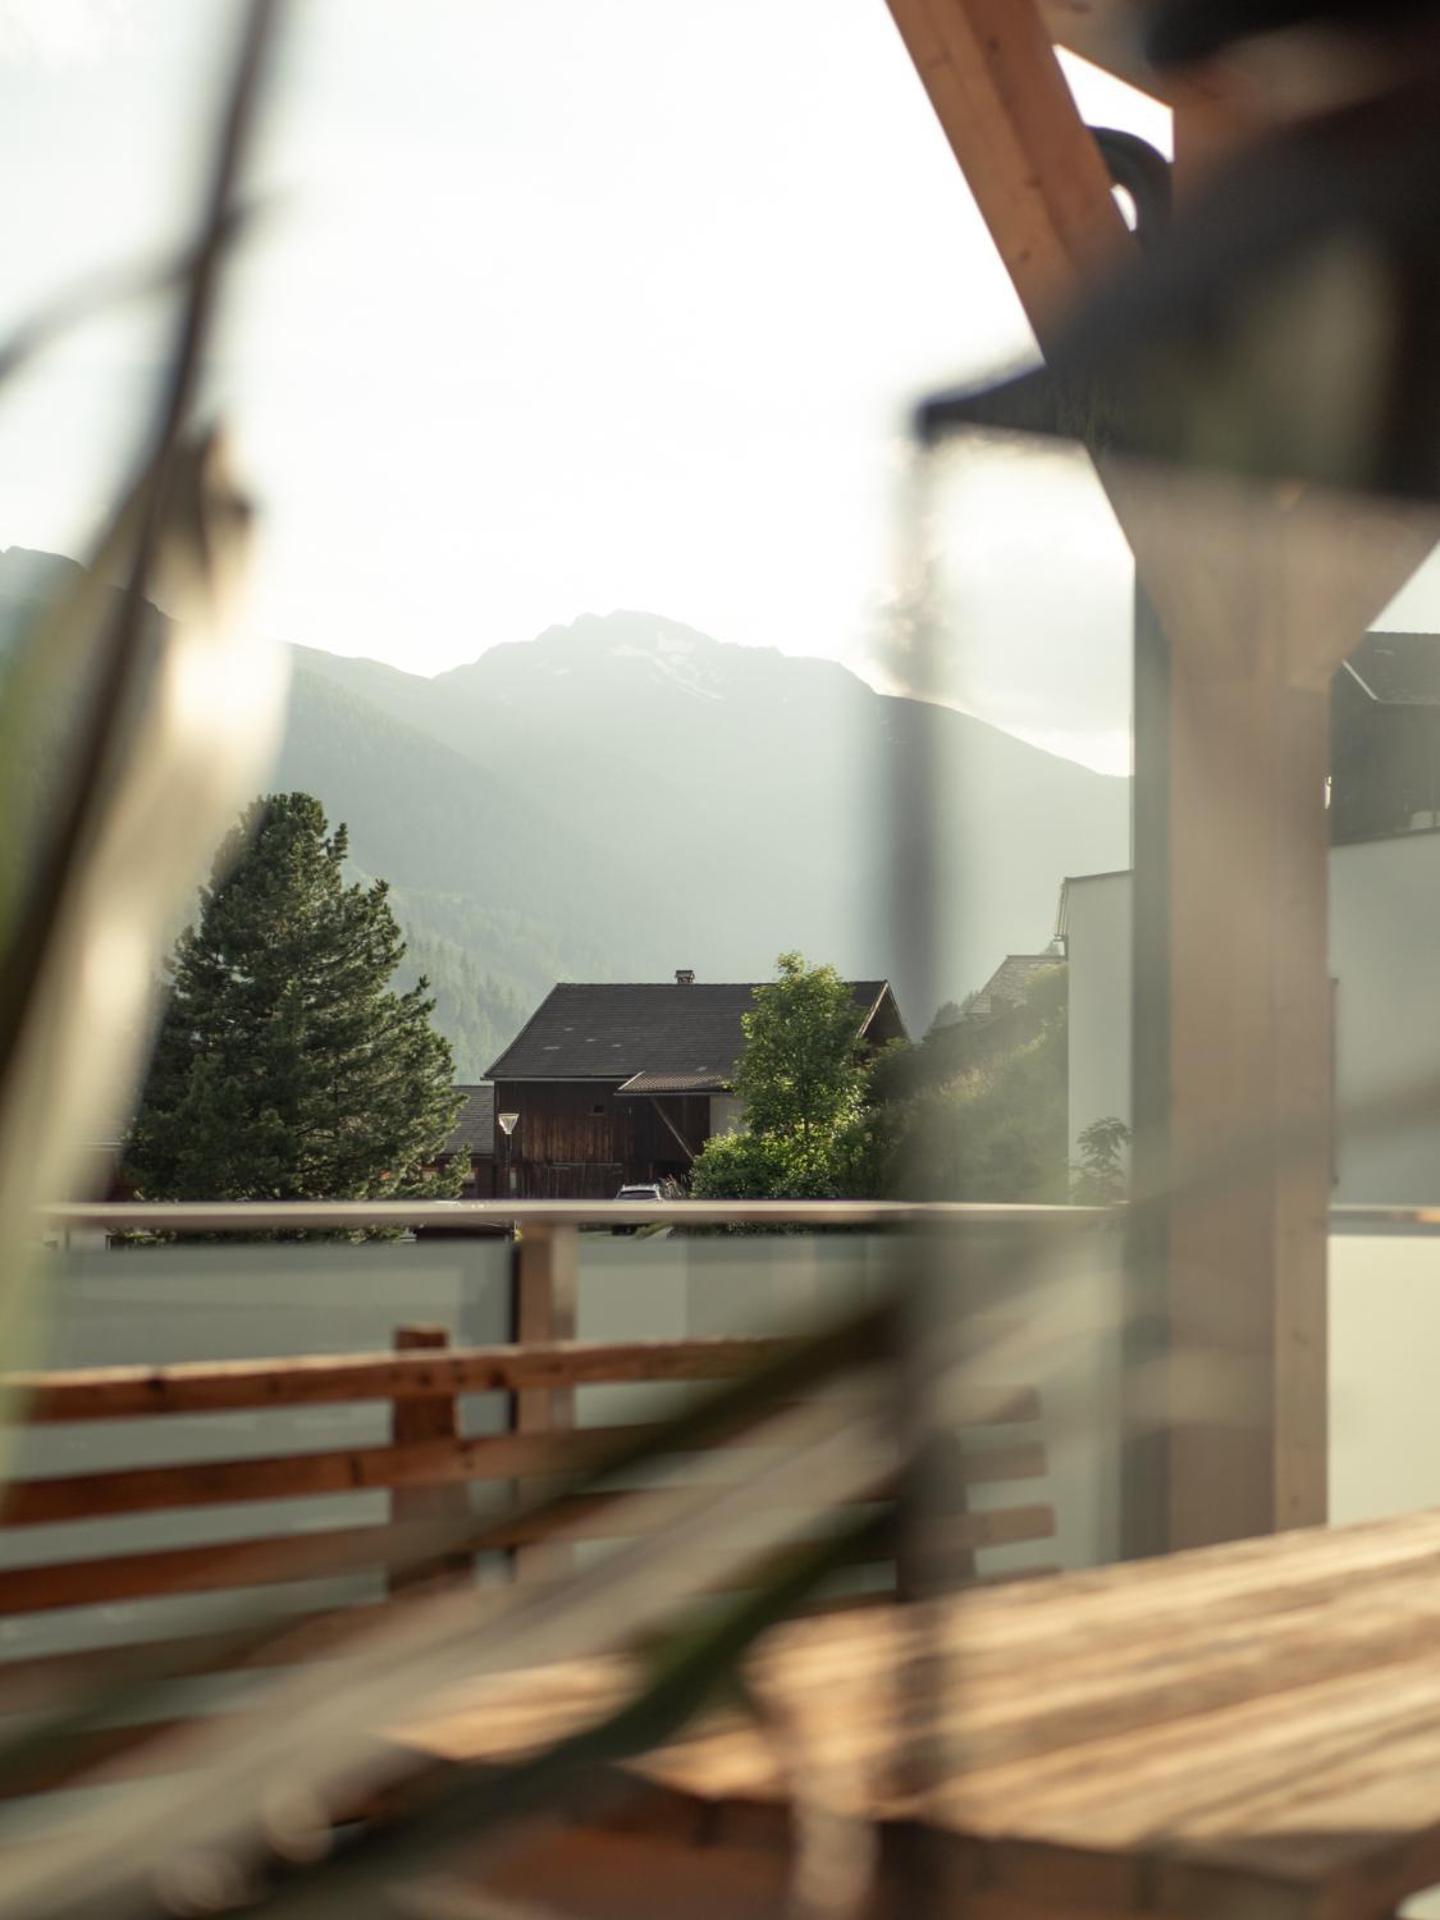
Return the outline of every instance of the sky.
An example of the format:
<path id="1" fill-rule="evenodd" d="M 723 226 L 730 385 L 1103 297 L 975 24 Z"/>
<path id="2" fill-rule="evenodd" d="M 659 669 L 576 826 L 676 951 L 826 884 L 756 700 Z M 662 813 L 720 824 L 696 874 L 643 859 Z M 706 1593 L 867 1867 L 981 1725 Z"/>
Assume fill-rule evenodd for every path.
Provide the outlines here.
<path id="1" fill-rule="evenodd" d="M 587 612 L 645 608 L 731 641 L 837 658 L 883 687 L 907 493 L 905 419 L 917 395 L 1030 356 L 1034 342 L 882 0 L 296 0 L 256 173 L 269 210 L 239 264 L 207 386 L 262 510 L 253 618 L 274 637 L 433 674 Z M 238 17 L 230 0 L 0 0 L 0 329 L 94 268 L 143 258 L 185 231 L 222 54 Z M 1022 482 L 966 495 L 983 562 L 971 596 L 976 645 L 943 696 L 1091 764 L 1124 768 L 1129 727 L 1124 560 L 1087 506 L 1069 556 L 1038 555 Z M 0 543 L 80 553 L 128 452 L 165 336 L 158 306 L 90 325 L 0 398 Z M 1167 112 L 1076 61 L 1066 67 L 1086 115 L 1168 145 Z M 1090 580 L 1092 616 L 1057 642 L 1080 588 Z"/>

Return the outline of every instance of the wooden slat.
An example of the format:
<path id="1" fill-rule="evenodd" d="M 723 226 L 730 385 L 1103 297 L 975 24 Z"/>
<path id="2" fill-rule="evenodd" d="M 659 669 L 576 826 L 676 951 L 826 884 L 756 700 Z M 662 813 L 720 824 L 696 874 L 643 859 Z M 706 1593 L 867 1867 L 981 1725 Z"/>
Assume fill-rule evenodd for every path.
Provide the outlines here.
<path id="1" fill-rule="evenodd" d="M 189 1463 L 11 1482 L 5 1493 L 0 1525 L 11 1528 L 239 1503 L 557 1476 L 591 1465 L 654 1430 L 650 1425 L 635 1424 L 551 1433 L 487 1435 L 396 1447 L 388 1446 L 214 1462 Z M 1043 1448 L 1022 1446 L 976 1456 L 969 1483 L 1040 1476 L 1045 1472 Z"/>
<path id="2" fill-rule="evenodd" d="M 0 1571 L 0 1617 L 174 1594 L 346 1576 L 387 1567 L 402 1557 L 399 1529 L 378 1525 L 143 1552 Z M 610 1512 L 634 1497 L 624 1493 L 592 1494 L 560 1502 L 545 1514 L 497 1522 L 487 1530 L 487 1544 L 497 1550 L 541 1542 L 555 1535 L 576 1539 L 634 1536 L 663 1514 L 682 1511 L 695 1499 L 692 1490 L 646 1496 L 648 1519 L 636 1512 L 626 1521 Z"/>
<path id="3" fill-rule="evenodd" d="M 558 1473 L 587 1463 L 648 1431 L 639 1425 L 581 1430 L 572 1435 L 499 1435 L 441 1440 L 409 1446 L 386 1446 L 272 1457 L 190 1463 L 11 1482 L 0 1507 L 0 1524 L 8 1528 L 245 1502 L 451 1486 L 466 1482 L 501 1481 Z"/>
<path id="4" fill-rule="evenodd" d="M 392 1529 L 378 1525 L 137 1553 L 26 1568 L 0 1570 L 0 1617 L 169 1595 L 342 1576 L 385 1566 L 396 1547 Z"/>
<path id="5" fill-rule="evenodd" d="M 399 1555 L 400 1542 L 394 1527 L 372 1526 L 168 1549 L 0 1571 L 0 1617 L 173 1594 L 336 1577 L 389 1566 Z M 560 1502 L 545 1514 L 496 1522 L 487 1532 L 488 1545 L 497 1549 L 525 1546 L 559 1536 L 567 1540 L 633 1537 L 664 1516 L 685 1511 L 696 1498 L 693 1488 L 648 1495 L 627 1514 L 628 1493 L 591 1494 Z"/>
<path id="6" fill-rule="evenodd" d="M 0 1617 L 173 1594 L 333 1577 L 385 1566 L 397 1549 L 393 1529 L 369 1527 L 189 1547 L 0 1571 Z M 690 1488 L 646 1495 L 642 1503 L 626 1493 L 591 1494 L 560 1502 L 551 1513 L 498 1522 L 489 1534 L 496 1548 L 518 1547 L 559 1537 L 569 1541 L 639 1537 L 661 1518 L 684 1512 L 695 1500 Z M 961 1544 L 980 1547 L 1044 1539 L 1054 1534 L 1054 1514 L 1047 1505 L 969 1515 L 954 1523 Z"/>
<path id="7" fill-rule="evenodd" d="M 443 1357 L 405 1359 L 389 1353 L 193 1363 L 163 1368 L 132 1367 L 9 1374 L 0 1379 L 0 1390 L 18 1396 L 27 1423 L 71 1422 L 377 1400 L 624 1382 L 666 1383 L 730 1378 L 776 1356 L 794 1343 L 769 1338 L 712 1336 L 687 1340 L 614 1343 L 560 1341 L 522 1347 L 513 1344 L 451 1351 Z"/>

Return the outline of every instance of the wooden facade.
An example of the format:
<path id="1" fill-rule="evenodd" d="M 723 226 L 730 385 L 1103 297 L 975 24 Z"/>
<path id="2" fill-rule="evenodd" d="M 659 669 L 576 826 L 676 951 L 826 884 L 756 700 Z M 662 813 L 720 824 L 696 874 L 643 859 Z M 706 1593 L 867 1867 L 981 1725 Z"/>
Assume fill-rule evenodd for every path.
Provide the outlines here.
<path id="1" fill-rule="evenodd" d="M 754 1009 L 757 982 L 697 982 L 691 969 L 679 969 L 673 982 L 557 983 L 490 1070 L 495 1123 L 495 1192 L 497 1197 L 531 1200 L 611 1200 L 623 1185 L 687 1181 L 694 1161 L 711 1135 L 735 1125 L 739 1108 L 730 1090 L 745 1044 L 745 1017 Z M 881 1047 L 906 1032 L 892 991 L 885 980 L 851 981 L 857 1036 L 868 1046 Z M 498 1119 L 514 1117 L 508 1140 Z"/>
<path id="2" fill-rule="evenodd" d="M 702 1093 L 656 1098 L 618 1095 L 619 1082 L 496 1082 L 496 1110 L 520 1115 L 507 1147 L 502 1137 L 495 1181 L 496 1195 L 529 1199 L 612 1198 L 621 1185 L 687 1179 L 692 1161 L 711 1134 L 711 1096 Z"/>

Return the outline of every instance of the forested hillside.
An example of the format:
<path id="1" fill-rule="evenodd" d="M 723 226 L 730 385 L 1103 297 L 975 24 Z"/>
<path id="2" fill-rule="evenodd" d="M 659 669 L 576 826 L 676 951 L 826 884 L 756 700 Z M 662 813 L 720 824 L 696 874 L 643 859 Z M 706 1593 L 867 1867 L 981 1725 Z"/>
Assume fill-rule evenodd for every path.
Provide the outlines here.
<path id="1" fill-rule="evenodd" d="M 406 966 L 430 974 L 462 1077 L 475 1077 L 556 979 L 663 978 L 682 965 L 712 979 L 766 978 L 780 949 L 798 948 L 855 977 L 892 977 L 904 1001 L 915 990 L 896 920 L 896 846 L 909 853 L 889 810 L 896 768 L 927 757 L 939 771 L 947 855 L 945 995 L 957 999 L 982 982 L 1007 950 L 1032 950 L 1048 939 L 1062 877 L 1126 863 L 1127 785 L 1038 750 L 952 709 L 877 694 L 839 664 L 726 644 L 653 614 L 588 616 L 527 643 L 492 646 L 471 665 L 433 679 L 297 646 L 289 718 L 271 786 L 315 793 L 332 821 L 346 821 L 356 868 L 389 879 L 411 949 Z M 0 649 L 71 562 L 13 548 L 0 555 Z M 927 1025 L 930 1008 L 905 1007 L 913 1025 Z M 32 748 L 43 781 L 46 746 Z"/>

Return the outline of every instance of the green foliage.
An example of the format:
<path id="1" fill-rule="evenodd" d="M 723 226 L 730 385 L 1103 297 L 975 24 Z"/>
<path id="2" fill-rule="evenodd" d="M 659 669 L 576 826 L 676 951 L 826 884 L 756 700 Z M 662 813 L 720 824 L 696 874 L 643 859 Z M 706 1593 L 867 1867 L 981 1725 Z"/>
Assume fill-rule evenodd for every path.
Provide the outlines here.
<path id="1" fill-rule="evenodd" d="M 431 931 L 409 914 L 407 901 L 396 899 L 394 905 L 404 933 L 407 951 L 395 984 L 404 987 L 415 985 L 422 976 L 428 981 L 435 1003 L 434 1024 L 451 1044 L 457 1080 L 470 1083 L 483 1079 L 489 1066 L 520 1029 L 534 1005 L 478 957 L 478 952 Z"/>
<path id="2" fill-rule="evenodd" d="M 956 1025 L 965 1019 L 977 996 L 973 991 L 961 1004 L 951 1000 L 943 1002 L 936 1013 L 927 1034 L 927 1038 L 933 1037 L 937 1032 Z"/>
<path id="3" fill-rule="evenodd" d="M 1065 970 L 1058 965 L 1035 974 L 1023 1000 L 984 1020 L 969 1012 L 959 1023 L 932 1031 L 924 1044 L 899 1062 L 898 1177 L 907 1198 L 1002 1203 L 1060 1203 L 1069 1198 L 1067 1087 L 1067 1010 Z"/>
<path id="4" fill-rule="evenodd" d="M 1118 1205 L 1128 1197 L 1128 1181 L 1125 1154 L 1131 1139 L 1130 1128 L 1117 1117 L 1111 1116 L 1093 1122 L 1079 1134 L 1080 1160 L 1072 1170 L 1071 1185 L 1072 1197 L 1079 1205 Z"/>
<path id="5" fill-rule="evenodd" d="M 735 1090 L 744 1103 L 749 1128 L 760 1135 L 825 1134 L 855 1118 L 863 1108 L 868 1078 L 854 999 L 848 985 L 832 966 L 807 967 L 800 953 L 789 952 L 779 955 L 777 981 L 755 989 L 755 1009 L 744 1016 L 745 1049 L 735 1078 Z"/>
<path id="6" fill-rule="evenodd" d="M 861 1041 L 857 1008 L 849 986 L 831 966 L 807 967 L 801 955 L 791 952 L 779 956 L 777 981 L 755 989 L 755 1008 L 743 1018 L 746 1043 L 734 1084 L 745 1108 L 745 1130 L 710 1139 L 692 1170 L 691 1189 L 695 1196 L 714 1199 L 865 1197 L 879 1192 L 888 1138 L 886 1115 L 872 1101 L 872 1064 Z"/>
<path id="7" fill-rule="evenodd" d="M 211 885 L 202 890 L 199 924 L 181 935 L 170 965 L 173 988 L 125 1155 L 127 1175 L 148 1199 L 366 1199 L 450 1194 L 458 1191 L 463 1162 L 443 1174 L 423 1171 L 443 1146 L 458 1110 L 449 1047 L 430 1024 L 433 1006 L 423 977 L 401 994 L 388 986 L 406 951 L 382 881 L 346 886 L 342 872 L 348 846 L 343 825 L 331 834 L 320 803 L 305 793 L 292 793 L 254 802 L 219 852 Z"/>
<path id="8" fill-rule="evenodd" d="M 761 1135 L 745 1132 L 711 1139 L 692 1170 L 691 1192 L 697 1197 L 712 1199 L 809 1199 L 874 1197 L 881 1191 L 890 1138 L 883 1110 L 876 1109 L 829 1135 Z"/>

